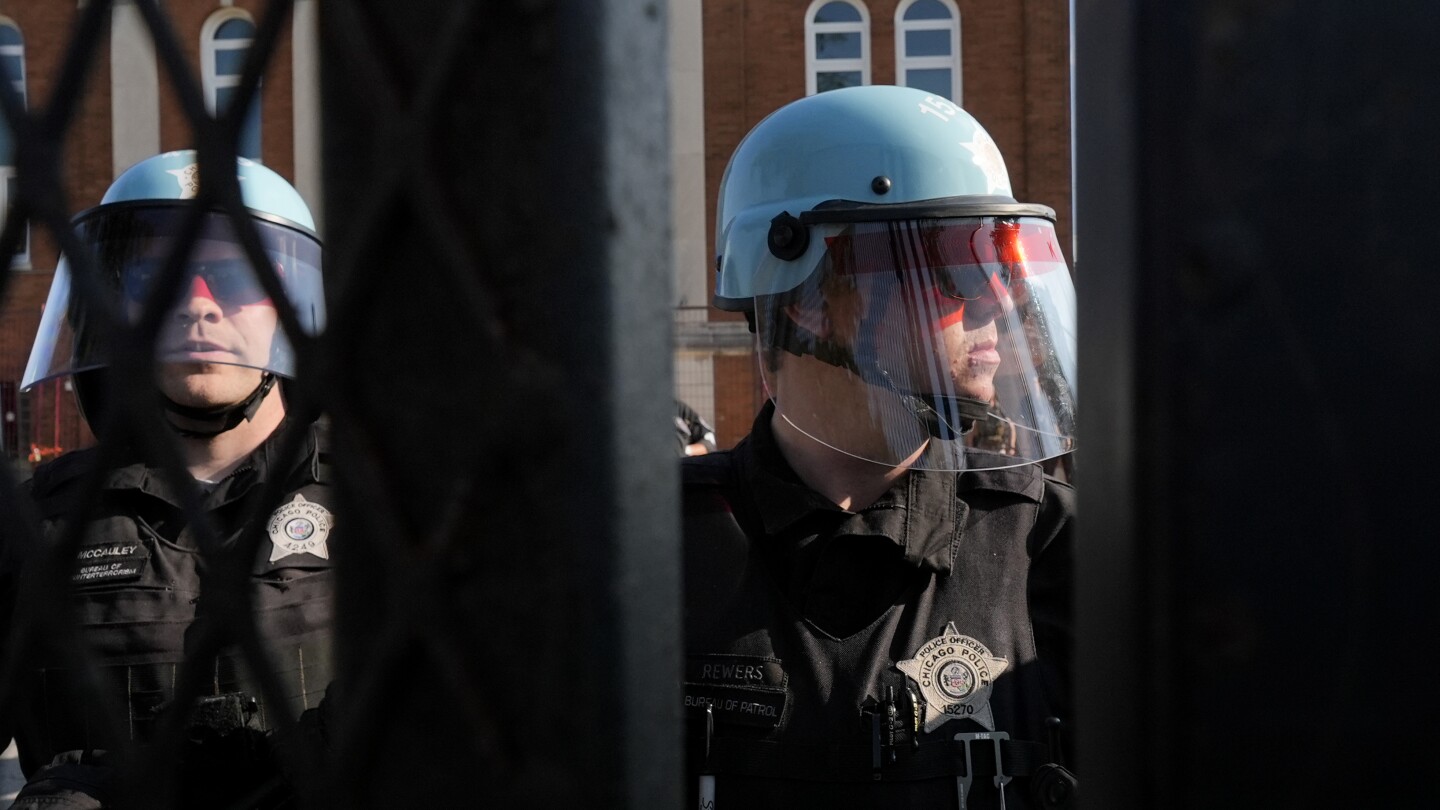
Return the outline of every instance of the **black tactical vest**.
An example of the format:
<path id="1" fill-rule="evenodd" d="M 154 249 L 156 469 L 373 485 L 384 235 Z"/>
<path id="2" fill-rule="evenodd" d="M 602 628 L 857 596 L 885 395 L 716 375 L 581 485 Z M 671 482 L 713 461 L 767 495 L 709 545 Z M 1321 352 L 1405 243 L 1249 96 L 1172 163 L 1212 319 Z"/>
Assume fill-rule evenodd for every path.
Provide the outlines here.
<path id="1" fill-rule="evenodd" d="M 35 646 L 23 665 L 23 685 L 8 702 L 24 770 L 29 774 L 59 752 L 118 748 L 123 740 L 146 742 L 177 693 L 187 649 L 193 645 L 201 602 L 201 572 L 207 563 L 177 495 L 159 469 L 136 463 L 104 473 L 104 485 L 92 510 L 67 580 L 81 647 L 89 652 L 88 667 L 77 668 L 73 656 Z M 255 628 L 294 717 L 318 704 L 331 680 L 333 504 L 319 428 L 311 428 L 301 460 L 285 468 L 272 455 L 278 448 L 279 432 L 254 453 L 248 462 L 205 494 L 203 503 L 223 545 L 236 543 L 250 518 L 264 534 L 249 577 Z M 277 724 L 275 712 L 234 644 L 215 657 L 198 663 L 204 687 L 187 723 L 191 733 L 223 735 L 240 728 L 265 733 Z M 96 462 L 97 450 L 74 452 L 38 470 L 30 485 L 47 543 L 58 543 L 81 508 L 82 482 Z M 266 479 L 283 476 L 286 491 L 278 506 L 258 504 Z M 36 584 L 32 564 L 23 569 L 19 615 L 35 607 L 23 595 Z"/>
<path id="2" fill-rule="evenodd" d="M 888 581 L 899 582 L 893 602 L 882 602 L 870 624 L 838 634 L 825 631 L 801 611 L 785 591 L 784 537 L 768 535 L 754 480 L 756 453 L 753 435 L 733 451 L 691 460 L 685 464 L 686 622 L 685 702 L 691 807 L 702 775 L 713 775 L 716 809 L 819 806 L 839 808 L 958 807 L 961 784 L 968 782 L 967 808 L 999 808 L 1002 777 L 1007 808 L 1068 806 L 1062 801 L 1036 800 L 1037 795 L 1073 794 L 1073 785 L 1051 786 L 1057 752 L 1046 719 L 1064 712 L 1062 662 L 1039 659 L 1032 614 L 1043 613 L 1049 655 L 1068 656 L 1062 624 L 1067 621 L 1071 490 L 1033 466 L 950 475 L 910 473 L 905 508 L 875 520 L 901 548 L 939 530 L 947 533 L 950 549 L 924 565 L 896 560 L 905 570 Z M 930 538 L 930 547 L 944 549 L 946 537 Z M 1042 562 L 1055 573 L 1032 573 Z"/>

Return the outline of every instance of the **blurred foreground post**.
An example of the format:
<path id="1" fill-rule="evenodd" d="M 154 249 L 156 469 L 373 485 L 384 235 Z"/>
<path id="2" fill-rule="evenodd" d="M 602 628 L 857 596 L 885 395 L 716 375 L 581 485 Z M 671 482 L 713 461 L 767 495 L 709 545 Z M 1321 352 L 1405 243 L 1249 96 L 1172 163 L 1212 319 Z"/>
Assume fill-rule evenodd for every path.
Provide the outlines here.
<path id="1" fill-rule="evenodd" d="M 1079 612 L 1080 771 L 1086 808 L 1417 807 L 1433 802 L 1440 722 L 1428 654 L 1440 632 L 1439 555 L 1432 504 L 1440 461 L 1440 420 L 1427 381 L 1440 367 L 1440 280 L 1433 246 L 1440 133 L 1439 5 L 1403 0 L 1376 11 L 1359 4 L 1181 0 L 1163 5 L 1076 0 L 1075 24 L 1077 285 L 1081 310 L 1081 386 Z"/>
<path id="2" fill-rule="evenodd" d="M 501 3 L 347 0 L 320 7 L 328 265 L 335 279 L 332 329 L 337 477 L 347 489 L 351 547 L 334 551 L 343 568 L 341 667 L 347 688 L 333 764 L 339 806 L 678 807 L 680 757 L 676 473 L 671 423 L 669 178 L 664 3 L 529 0 Z"/>

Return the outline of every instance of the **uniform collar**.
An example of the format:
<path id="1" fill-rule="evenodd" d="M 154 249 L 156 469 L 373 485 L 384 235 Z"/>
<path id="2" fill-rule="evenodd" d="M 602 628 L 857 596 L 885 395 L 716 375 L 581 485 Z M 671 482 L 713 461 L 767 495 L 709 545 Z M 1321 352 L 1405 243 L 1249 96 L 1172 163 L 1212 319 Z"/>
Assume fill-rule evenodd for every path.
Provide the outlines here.
<path id="1" fill-rule="evenodd" d="M 949 572 L 970 509 L 962 494 L 988 490 L 1013 494 L 1038 503 L 1043 492 L 1043 475 L 1037 465 L 998 469 L 973 470 L 959 473 L 912 470 L 903 475 L 877 501 L 855 513 L 844 510 L 803 483 L 782 456 L 771 427 L 775 406 L 768 401 L 756 419 L 749 436 L 736 447 L 741 469 L 767 536 L 775 537 L 814 515 L 828 515 L 839 524 L 836 534 L 886 537 L 901 547 L 907 563 L 941 573 Z"/>
<path id="2" fill-rule="evenodd" d="M 207 498 L 210 508 L 238 499 L 256 482 L 267 480 L 280 461 L 279 452 L 285 436 L 290 430 L 310 428 L 287 419 L 231 473 L 216 485 Z M 138 490 L 178 507 L 183 505 L 182 497 L 165 468 L 152 462 L 147 462 L 136 453 L 133 460 L 113 469 L 106 475 L 103 488 L 111 490 Z M 292 478 L 298 474 L 304 476 L 301 484 L 319 480 L 320 474 L 315 431 L 308 429 L 296 463 L 287 472 Z"/>

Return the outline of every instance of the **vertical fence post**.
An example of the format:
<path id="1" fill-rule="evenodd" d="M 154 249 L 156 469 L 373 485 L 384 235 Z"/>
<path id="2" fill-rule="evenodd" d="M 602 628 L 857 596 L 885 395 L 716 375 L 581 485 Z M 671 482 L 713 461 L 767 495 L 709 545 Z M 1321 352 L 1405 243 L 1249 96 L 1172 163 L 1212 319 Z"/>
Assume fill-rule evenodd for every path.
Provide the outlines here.
<path id="1" fill-rule="evenodd" d="M 671 412 L 669 170 L 664 3 L 524 0 L 502 3 L 349 1 L 321 5 L 327 255 L 335 309 L 327 341 L 339 481 L 346 490 L 350 546 L 341 552 L 341 742 L 334 764 L 335 790 L 358 806 L 452 806 L 559 807 L 676 807 L 680 796 L 678 520 Z"/>
<path id="2" fill-rule="evenodd" d="M 1440 636 L 1439 555 L 1432 504 L 1440 426 L 1426 380 L 1440 365 L 1440 280 L 1432 244 L 1440 166 L 1432 154 L 1440 136 L 1440 56 L 1431 45 L 1440 26 L 1440 7 L 1416 0 L 1388 4 L 1380 14 L 1346 3 L 1255 3 L 1195 0 L 1160 5 L 1076 0 L 1076 217 L 1084 407 L 1078 472 L 1083 555 L 1079 567 L 1080 758 L 1088 808 L 1422 806 L 1436 795 L 1431 770 L 1440 720 L 1424 640 Z"/>

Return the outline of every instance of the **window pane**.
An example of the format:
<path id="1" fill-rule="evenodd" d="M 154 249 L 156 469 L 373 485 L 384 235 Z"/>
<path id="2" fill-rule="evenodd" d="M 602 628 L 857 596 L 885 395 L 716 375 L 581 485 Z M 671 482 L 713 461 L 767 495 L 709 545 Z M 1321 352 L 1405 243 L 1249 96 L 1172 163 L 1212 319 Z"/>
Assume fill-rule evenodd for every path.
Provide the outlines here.
<path id="1" fill-rule="evenodd" d="M 23 39 L 18 28 L 12 25 L 0 25 L 0 45 L 19 45 L 23 44 Z"/>
<path id="2" fill-rule="evenodd" d="M 948 99 L 952 97 L 953 89 L 950 69 L 914 69 L 906 71 L 906 86 L 923 90 L 937 96 Z"/>
<path id="3" fill-rule="evenodd" d="M 861 86 L 862 82 L 862 73 L 857 71 L 816 72 L 816 87 L 817 93 L 847 87 Z"/>
<path id="4" fill-rule="evenodd" d="M 216 105 L 216 115 L 222 114 L 229 106 L 238 89 L 234 87 L 217 87 L 215 91 Z"/>
<path id="5" fill-rule="evenodd" d="M 238 77 L 243 71 L 244 63 L 248 53 L 248 49 L 236 49 L 234 50 L 216 50 L 215 55 L 215 72 L 217 76 L 233 75 Z"/>
<path id="6" fill-rule="evenodd" d="M 952 16 L 949 10 L 938 0 L 918 0 L 908 8 L 903 16 L 903 20 L 948 19 Z"/>
<path id="7" fill-rule="evenodd" d="M 7 123 L 3 120 L 3 116 L 0 116 L 0 165 L 13 165 L 14 156 L 13 153 L 13 141 L 10 128 Z"/>
<path id="8" fill-rule="evenodd" d="M 847 2 L 831 2 L 820 8 L 815 14 L 814 21 L 818 23 L 833 22 L 860 22 L 862 18 L 858 10 Z"/>
<path id="9" fill-rule="evenodd" d="M 0 56 L 0 71 L 3 71 L 3 78 L 13 85 L 23 80 L 23 55 L 16 54 Z"/>
<path id="10" fill-rule="evenodd" d="M 951 36 L 950 30 L 934 30 L 905 31 L 905 37 L 906 51 L 904 55 L 908 57 L 929 56 L 951 56 L 950 42 Z"/>
<path id="11" fill-rule="evenodd" d="M 859 59 L 862 55 L 862 35 L 858 32 L 850 33 L 820 33 L 815 35 L 816 41 L 815 50 L 817 59 Z"/>
<path id="12" fill-rule="evenodd" d="M 242 39 L 254 37 L 255 29 L 253 24 L 246 20 L 237 18 L 226 21 L 218 27 L 214 35 L 215 39 Z"/>

